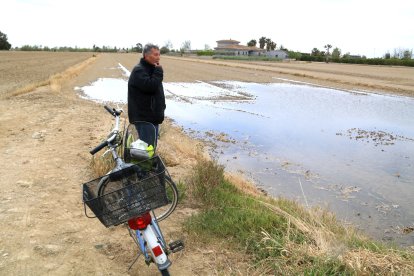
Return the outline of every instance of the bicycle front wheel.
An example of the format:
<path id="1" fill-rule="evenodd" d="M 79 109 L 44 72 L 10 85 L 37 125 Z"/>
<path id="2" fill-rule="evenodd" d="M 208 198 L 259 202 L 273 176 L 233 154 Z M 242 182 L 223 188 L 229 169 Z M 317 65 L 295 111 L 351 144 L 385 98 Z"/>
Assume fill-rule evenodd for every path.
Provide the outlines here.
<path id="1" fill-rule="evenodd" d="M 178 190 L 175 184 L 170 177 L 166 175 L 164 179 L 165 179 L 165 184 L 167 200 L 168 204 L 152 211 L 157 222 L 161 221 L 168 217 L 175 209 L 177 205 L 178 201 Z M 112 185 L 108 185 L 110 182 L 108 177 L 104 177 L 101 181 L 98 186 L 98 196 L 102 196 L 109 193 L 116 191 Z"/>
<path id="2" fill-rule="evenodd" d="M 178 190 L 175 183 L 174 183 L 170 177 L 166 175 L 165 178 L 165 183 L 166 193 L 168 201 L 168 204 L 157 209 L 153 210 L 153 213 L 157 222 L 161 221 L 168 217 L 175 209 L 177 205 L 178 201 Z"/>

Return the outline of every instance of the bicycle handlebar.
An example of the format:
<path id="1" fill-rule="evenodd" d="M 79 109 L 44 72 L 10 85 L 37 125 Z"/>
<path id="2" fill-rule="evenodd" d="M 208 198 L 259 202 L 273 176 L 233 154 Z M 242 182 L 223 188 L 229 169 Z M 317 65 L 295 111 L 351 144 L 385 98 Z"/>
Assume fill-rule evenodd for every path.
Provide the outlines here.
<path id="1" fill-rule="evenodd" d="M 104 105 L 104 107 L 111 115 L 115 116 L 114 111 L 110 109 L 107 105 Z"/>
<path id="2" fill-rule="evenodd" d="M 122 109 L 118 109 L 107 107 L 109 106 L 104 105 L 104 107 L 111 115 L 115 117 L 116 122 L 115 123 L 115 127 L 113 131 L 112 131 L 110 135 L 112 135 L 105 141 L 104 141 L 96 147 L 89 152 L 93 155 L 102 149 L 110 143 L 116 139 L 116 135 L 118 134 L 119 124 L 119 118 L 121 114 L 123 111 Z"/>
<path id="3" fill-rule="evenodd" d="M 104 107 L 109 113 L 115 117 L 118 116 L 120 116 L 123 111 L 121 110 L 123 109 L 116 110 L 118 109 L 112 108 L 112 109 L 109 107 L 105 105 Z"/>
<path id="4" fill-rule="evenodd" d="M 90 154 L 94 155 L 96 153 L 106 146 L 108 145 L 108 141 L 105 141 L 103 142 L 99 145 L 90 151 Z"/>

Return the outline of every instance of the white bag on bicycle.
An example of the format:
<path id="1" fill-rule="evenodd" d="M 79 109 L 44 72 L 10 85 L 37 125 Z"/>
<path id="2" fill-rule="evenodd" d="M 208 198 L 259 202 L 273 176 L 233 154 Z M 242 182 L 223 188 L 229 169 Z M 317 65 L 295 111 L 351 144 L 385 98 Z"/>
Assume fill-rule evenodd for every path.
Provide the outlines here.
<path id="1" fill-rule="evenodd" d="M 135 159 L 142 160 L 147 159 L 151 157 L 149 153 L 148 148 L 149 148 L 147 143 L 139 139 L 131 143 L 130 153 L 131 157 Z"/>

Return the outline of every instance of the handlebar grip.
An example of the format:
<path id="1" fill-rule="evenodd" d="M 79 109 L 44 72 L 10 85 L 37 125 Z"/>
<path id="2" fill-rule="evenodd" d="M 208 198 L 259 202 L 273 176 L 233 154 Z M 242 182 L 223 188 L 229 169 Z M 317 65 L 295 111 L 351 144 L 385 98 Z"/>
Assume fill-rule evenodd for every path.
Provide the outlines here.
<path id="1" fill-rule="evenodd" d="M 103 142 L 99 145 L 90 151 L 90 154 L 94 155 L 96 153 L 109 144 L 107 143 L 109 142 L 105 141 Z"/>
<path id="2" fill-rule="evenodd" d="M 111 115 L 115 116 L 115 114 L 114 110 L 113 110 L 107 106 L 105 104 L 104 107 Z"/>

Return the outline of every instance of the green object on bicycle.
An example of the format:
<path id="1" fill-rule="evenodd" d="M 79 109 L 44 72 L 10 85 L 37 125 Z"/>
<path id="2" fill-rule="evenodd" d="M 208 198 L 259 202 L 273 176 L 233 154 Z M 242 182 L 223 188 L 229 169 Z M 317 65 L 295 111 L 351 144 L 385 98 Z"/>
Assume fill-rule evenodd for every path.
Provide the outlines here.
<path id="1" fill-rule="evenodd" d="M 141 162 L 143 161 L 150 158 L 154 156 L 155 150 L 153 146 L 154 145 L 148 145 L 145 142 L 138 139 L 136 140 L 133 134 L 129 134 L 127 138 L 126 145 L 126 149 L 130 159 L 130 162 L 134 164 L 138 164 L 141 168 L 145 170 L 150 170 L 152 167 L 153 163 L 150 159 L 148 162 Z M 132 144 L 137 142 L 140 142 L 139 145 L 143 147 L 141 148 L 135 148 Z"/>

